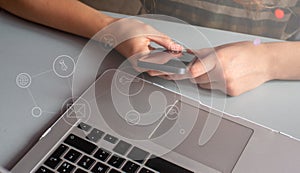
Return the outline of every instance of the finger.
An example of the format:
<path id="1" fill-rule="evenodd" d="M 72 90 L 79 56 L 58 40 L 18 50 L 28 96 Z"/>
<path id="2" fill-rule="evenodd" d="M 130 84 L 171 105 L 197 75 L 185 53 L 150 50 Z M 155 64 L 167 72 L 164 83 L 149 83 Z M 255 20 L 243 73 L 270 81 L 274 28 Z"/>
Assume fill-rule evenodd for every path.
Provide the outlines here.
<path id="1" fill-rule="evenodd" d="M 156 76 L 161 78 L 163 79 L 168 80 L 170 79 L 166 78 L 169 76 L 167 75 L 159 75 L 161 76 Z"/>
<path id="2" fill-rule="evenodd" d="M 209 54 L 209 55 L 202 59 L 198 58 L 195 62 L 191 67 L 189 71 L 190 71 L 190 73 L 191 77 L 195 78 L 209 72 L 210 71 L 215 68 L 217 60 L 215 54 L 213 53 Z"/>
<path id="3" fill-rule="evenodd" d="M 182 80 L 187 79 L 196 78 L 206 73 L 208 73 L 214 69 L 216 64 L 215 61 L 215 57 L 216 56 L 212 55 L 200 60 L 199 59 L 189 68 L 189 72 L 186 74 L 173 74 L 171 75 L 163 77 L 168 80 Z M 213 73 L 209 74 L 212 75 L 213 75 Z"/>
<path id="4" fill-rule="evenodd" d="M 184 48 L 180 45 L 171 40 L 169 37 L 162 34 L 163 35 L 156 36 L 158 35 L 154 36 L 155 35 L 147 36 L 147 37 L 149 40 L 154 42 L 162 46 L 168 50 L 176 51 L 177 52 L 181 52 L 183 49 Z"/>
<path id="5" fill-rule="evenodd" d="M 180 80 L 189 79 L 192 77 L 188 74 L 172 74 L 168 75 L 163 75 L 158 77 L 161 77 L 167 80 Z"/>
<path id="6" fill-rule="evenodd" d="M 204 74 L 200 76 L 199 77 L 190 79 L 192 83 L 200 84 L 204 84 L 212 82 L 210 79 L 209 75 L 208 74 Z"/>
<path id="7" fill-rule="evenodd" d="M 175 80 L 173 81 L 177 80 L 181 80 L 185 79 L 179 76 L 177 77 L 173 75 L 174 76 L 170 75 L 161 75 L 156 77 L 159 77 L 166 80 Z"/>
<path id="8" fill-rule="evenodd" d="M 199 84 L 198 86 L 204 89 L 217 90 L 221 91 L 225 93 L 226 93 L 226 89 L 222 86 L 224 85 L 218 82 L 213 82 L 211 83 Z"/>
<path id="9" fill-rule="evenodd" d="M 147 73 L 151 76 L 165 76 L 172 75 L 172 73 L 162 72 L 162 71 L 148 70 Z"/>
<path id="10" fill-rule="evenodd" d="M 200 87 L 204 89 L 211 89 L 211 83 L 202 83 L 204 84 L 199 84 Z"/>
<path id="11" fill-rule="evenodd" d="M 153 52 L 143 57 L 141 57 L 141 59 L 142 61 L 156 64 L 164 64 L 171 60 L 172 59 L 179 57 L 182 54 L 175 54 L 162 51 L 157 51 L 159 52 Z"/>
<path id="12" fill-rule="evenodd" d="M 218 67 L 215 67 L 215 68 L 207 73 L 204 74 L 195 78 L 190 79 L 192 83 L 202 84 L 220 81 L 223 81 L 217 69 L 216 68 Z"/>

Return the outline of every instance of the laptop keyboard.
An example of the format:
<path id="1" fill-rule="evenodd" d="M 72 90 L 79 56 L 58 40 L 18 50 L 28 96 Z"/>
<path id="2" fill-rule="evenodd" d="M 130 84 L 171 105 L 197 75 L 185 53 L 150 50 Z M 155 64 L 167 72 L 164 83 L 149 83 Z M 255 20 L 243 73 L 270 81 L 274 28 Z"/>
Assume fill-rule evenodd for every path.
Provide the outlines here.
<path id="1" fill-rule="evenodd" d="M 159 157 L 157 157 L 144 150 L 132 145 L 109 134 L 105 134 L 104 132 L 84 123 L 80 123 L 77 127 L 86 132 L 89 132 L 85 139 L 74 134 L 69 134 L 65 139 L 46 160 L 36 171 L 36 173 L 53 173 L 57 172 L 62 173 L 86 173 L 90 172 L 95 173 L 167 173 L 173 172 L 180 173 L 191 173 L 193 172 Z M 95 144 L 100 140 L 104 140 L 113 145 L 113 149 L 111 151 Z"/>

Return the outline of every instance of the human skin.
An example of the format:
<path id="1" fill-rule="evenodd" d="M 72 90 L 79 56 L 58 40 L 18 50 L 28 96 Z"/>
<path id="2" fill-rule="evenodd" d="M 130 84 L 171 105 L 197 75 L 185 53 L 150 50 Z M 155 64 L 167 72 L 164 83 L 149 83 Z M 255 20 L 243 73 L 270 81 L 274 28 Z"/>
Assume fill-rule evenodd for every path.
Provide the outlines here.
<path id="1" fill-rule="evenodd" d="M 104 14 L 76 0 L 0 0 L 0 7 L 22 18 L 44 25 L 57 29 L 88 38 L 91 38 L 100 30 L 120 20 L 119 18 L 114 18 Z M 135 54 L 143 52 L 145 53 L 149 52 L 151 48 L 149 46 L 150 42 L 155 42 L 168 49 L 175 43 L 167 36 L 159 32 L 150 26 L 140 22 L 136 28 L 136 32 L 144 31 L 156 33 L 156 35 L 140 36 L 127 40 L 116 47 L 117 50 L 126 57 L 129 57 Z M 128 26 L 133 24 L 128 22 Z M 124 30 L 126 30 L 125 26 Z"/>
<path id="2" fill-rule="evenodd" d="M 222 45 L 211 49 L 192 50 L 192 51 L 199 59 L 191 66 L 189 74 L 184 76 L 180 75 L 166 75 L 160 72 L 150 72 L 150 75 L 155 76 L 159 76 L 171 80 L 178 80 L 190 78 L 192 82 L 196 83 L 201 87 L 207 89 L 216 89 L 224 92 L 231 96 L 236 96 L 253 89 L 270 80 L 300 80 L 300 42 L 273 42 L 263 43 L 256 45 L 249 41 L 239 42 Z"/>
<path id="3" fill-rule="evenodd" d="M 189 75 L 182 76 L 182 75 L 167 74 L 156 71 L 146 71 L 153 76 L 159 76 L 163 78 L 179 80 L 181 79 L 190 78 L 192 82 L 196 82 L 200 87 L 208 89 L 218 89 L 232 96 L 236 96 L 255 88 L 265 82 L 276 79 L 283 80 L 300 80 L 300 42 L 285 42 L 263 43 L 257 45 L 252 42 L 238 42 L 223 45 L 210 49 L 193 50 L 192 52 L 200 58 L 190 69 Z M 92 37 L 100 30 L 119 20 L 119 19 L 108 16 L 75 0 L 0 0 L 0 6 L 6 10 L 25 19 L 88 38 Z M 168 49 L 172 47 L 180 51 L 181 47 L 176 47 L 169 37 L 157 31 L 149 25 L 138 23 L 137 32 L 142 31 L 153 32 L 157 35 L 147 36 L 142 36 L 127 40 L 116 47 L 117 50 L 126 57 L 141 53 L 148 53 L 151 49 L 149 46 L 150 42 L 155 42 Z"/>

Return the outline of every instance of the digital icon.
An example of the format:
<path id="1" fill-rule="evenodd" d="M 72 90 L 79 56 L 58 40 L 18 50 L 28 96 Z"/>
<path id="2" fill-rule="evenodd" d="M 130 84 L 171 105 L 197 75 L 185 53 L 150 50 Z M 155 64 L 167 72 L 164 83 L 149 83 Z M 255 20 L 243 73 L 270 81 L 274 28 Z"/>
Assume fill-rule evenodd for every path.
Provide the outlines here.
<path id="1" fill-rule="evenodd" d="M 67 115 L 69 118 L 72 117 L 74 118 L 74 114 L 72 113 L 75 113 L 76 118 L 85 118 L 86 114 L 86 108 L 85 104 L 79 103 L 75 103 L 77 104 L 68 104 L 67 107 L 71 110 L 67 112 Z"/>
<path id="2" fill-rule="evenodd" d="M 64 60 L 65 59 L 61 59 L 59 62 L 59 63 L 61 66 L 61 70 L 63 71 L 67 71 L 68 67 L 65 63 Z"/>
<path id="3" fill-rule="evenodd" d="M 111 49 L 115 47 L 116 43 L 116 39 L 113 35 L 109 34 L 105 34 L 105 36 L 104 34 L 100 40 L 102 42 L 105 49 Z"/>
<path id="4" fill-rule="evenodd" d="M 165 114 L 166 112 L 166 117 L 170 120 L 176 120 L 178 117 L 179 111 L 178 107 L 177 107 L 173 105 L 169 105 L 166 109 Z"/>
<path id="5" fill-rule="evenodd" d="M 30 86 L 31 82 L 31 76 L 29 74 L 25 73 L 21 73 L 17 75 L 16 79 L 16 83 L 18 87 L 23 88 L 28 88 Z"/>
<path id="6" fill-rule="evenodd" d="M 119 82 L 124 85 L 129 84 L 133 82 L 137 83 L 140 82 L 140 79 L 136 78 L 131 78 L 131 79 L 125 76 L 121 76 L 119 79 Z"/>
<path id="7" fill-rule="evenodd" d="M 61 55 L 56 58 L 53 63 L 53 70 L 56 75 L 62 78 L 66 78 L 71 76 L 73 74 L 75 67 L 75 61 L 70 56 L 66 55 Z"/>
<path id="8" fill-rule="evenodd" d="M 136 95 L 142 91 L 144 87 L 145 84 L 143 80 L 142 80 L 144 77 L 142 73 L 139 77 L 134 77 L 128 74 L 124 73 L 117 73 L 115 77 L 114 76 L 115 81 L 114 83 L 118 91 L 124 95 L 125 96 L 132 96 Z"/>
<path id="9" fill-rule="evenodd" d="M 74 103 L 74 99 L 72 98 L 70 98 L 66 99 L 62 105 L 61 109 L 62 113 L 65 112 L 66 116 L 63 116 L 63 119 L 68 123 L 72 124 L 72 121 L 75 119 L 79 119 L 83 122 L 87 122 L 90 117 L 91 111 L 91 107 L 88 101 L 83 98 L 79 97 Z"/>
<path id="10" fill-rule="evenodd" d="M 140 115 L 137 111 L 133 110 L 132 110 L 128 112 L 127 113 L 125 117 L 126 122 L 130 125 L 137 125 L 139 123 L 140 119 Z"/>
<path id="11" fill-rule="evenodd" d="M 36 106 L 32 108 L 31 112 L 33 117 L 40 117 L 42 115 L 42 111 L 40 107 Z"/>
<path id="12" fill-rule="evenodd" d="M 190 91 L 187 93 L 194 93 L 193 96 L 188 95 L 201 103 L 199 89 L 196 83 L 191 87 L 180 81 L 175 81 L 169 85 L 158 80 L 154 79 L 144 80 L 142 78 L 141 82 L 129 82 L 133 80 L 126 80 L 129 78 L 120 78 L 123 76 L 141 77 L 138 71 L 135 73 L 128 70 L 122 70 L 127 67 L 130 62 L 125 61 L 116 69 L 105 72 L 100 78 L 109 79 L 111 80 L 99 80 L 104 82 L 99 82 L 99 86 L 95 87 L 96 91 L 100 89 L 104 93 L 102 89 L 105 88 L 105 97 L 102 97 L 95 95 L 99 113 L 110 128 L 120 135 L 132 139 L 144 140 L 148 143 L 148 142 L 167 145 L 168 150 L 171 150 L 182 142 L 191 131 L 196 122 L 199 113 L 199 109 L 189 110 L 189 116 L 183 114 L 181 110 L 177 117 L 175 111 L 171 111 L 167 118 L 165 112 L 166 107 L 170 104 L 168 94 L 166 94 L 164 98 L 163 94 L 169 90 L 173 91 L 178 94 L 178 97 L 188 94 L 183 91 Z M 116 25 L 111 25 L 95 35 L 96 39 L 102 42 L 100 49 L 104 49 L 104 47 L 111 48 L 112 45 L 116 46 L 122 41 L 128 40 L 140 35 L 130 34 L 123 34 L 121 39 L 108 36 L 109 31 L 120 28 L 115 28 Z M 164 125 L 164 123 L 159 123 L 163 120 L 170 121 L 168 118 L 176 119 L 170 129 L 166 129 L 166 133 L 161 133 L 162 135 L 155 138 L 148 138 L 153 130 L 153 128 L 160 124 Z M 191 31 L 190 32 L 199 37 L 201 47 L 211 48 L 212 44 L 203 33 L 193 27 L 190 27 Z M 99 64 L 100 68 L 106 61 L 109 51 L 101 50 L 101 54 L 95 54 L 93 60 L 93 64 Z M 79 56 L 79 59 L 83 59 L 90 55 L 91 56 L 90 52 L 97 48 L 94 44 L 94 41 L 90 41 Z M 137 127 L 128 125 L 125 120 L 135 122 L 137 116 L 132 115 L 132 119 L 128 118 L 128 112 L 131 110 L 137 110 L 140 114 L 140 120 Z M 156 92 L 152 92 L 148 87 L 148 82 L 162 89 L 162 93 Z M 109 112 L 107 104 L 102 104 L 107 102 L 107 98 L 111 102 L 109 106 L 114 106 L 113 115 L 104 113 Z M 147 110 L 142 106 L 136 106 L 135 103 L 139 101 L 138 96 L 141 96 L 141 100 L 145 103 Z M 190 45 L 190 39 L 178 38 L 183 44 L 181 45 Z M 95 68 L 95 70 L 91 69 L 94 76 L 98 76 L 99 68 Z M 129 130 L 123 130 L 124 128 L 120 126 L 126 124 Z M 80 87 L 80 79 L 74 82 L 76 84 Z M 211 105 L 215 105 L 213 99 L 215 97 L 212 97 Z M 114 119 L 119 117 L 119 121 L 114 121 Z M 138 128 L 140 134 L 135 134 Z M 140 85 L 141 91 L 136 90 Z M 76 68 L 76 70 L 84 69 L 87 68 Z M 213 123 L 214 126 L 218 126 L 218 123 Z M 173 87 L 177 89 L 170 89 L 169 86 Z M 130 75 L 125 74 L 123 72 L 130 73 Z M 157 17 L 151 15 L 150 18 Z M 172 48 L 168 47 L 170 49 L 176 49 L 176 47 Z M 88 67 L 83 62 L 84 67 Z M 184 136 L 181 133 L 185 132 Z"/>

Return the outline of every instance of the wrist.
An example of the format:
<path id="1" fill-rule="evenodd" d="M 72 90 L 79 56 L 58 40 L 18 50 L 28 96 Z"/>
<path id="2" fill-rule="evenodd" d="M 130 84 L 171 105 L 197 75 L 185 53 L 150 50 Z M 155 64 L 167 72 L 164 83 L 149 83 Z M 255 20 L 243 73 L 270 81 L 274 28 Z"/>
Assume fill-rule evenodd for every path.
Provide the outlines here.
<path id="1" fill-rule="evenodd" d="M 299 80 L 300 78 L 300 60 L 298 57 L 300 56 L 300 52 L 299 48 L 300 46 L 300 42 L 275 42 L 271 43 L 267 43 L 266 46 L 266 51 L 268 55 L 269 59 L 269 72 L 271 79 L 286 80 Z"/>
<path id="2" fill-rule="evenodd" d="M 278 77 L 279 66 L 278 59 L 277 51 L 274 51 L 274 43 L 266 43 L 261 45 L 264 47 L 263 52 L 266 56 L 266 71 L 267 81 L 277 79 Z"/>
<path id="3" fill-rule="evenodd" d="M 120 19 L 116 18 L 114 18 L 110 16 L 109 16 L 97 11 L 96 15 L 95 13 L 94 21 L 95 21 L 93 25 L 92 29 L 90 33 L 90 38 L 92 37 L 98 32 L 104 28 L 108 26 L 114 22 Z"/>

